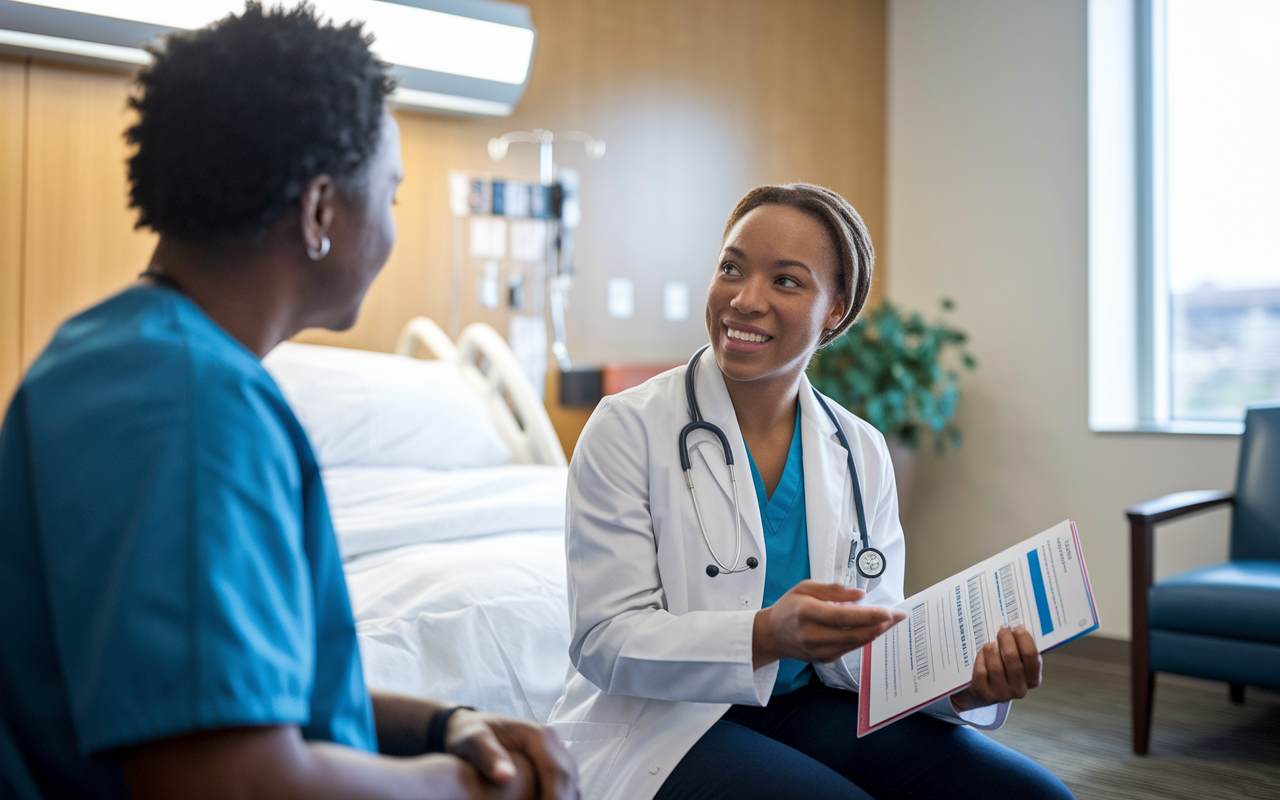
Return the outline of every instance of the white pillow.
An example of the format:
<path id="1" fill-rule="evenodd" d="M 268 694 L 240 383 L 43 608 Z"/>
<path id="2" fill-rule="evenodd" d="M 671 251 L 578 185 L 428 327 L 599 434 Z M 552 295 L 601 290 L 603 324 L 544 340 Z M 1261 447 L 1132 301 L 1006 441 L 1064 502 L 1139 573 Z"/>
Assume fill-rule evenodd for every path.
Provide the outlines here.
<path id="1" fill-rule="evenodd" d="M 478 395 L 467 385 L 455 364 L 375 352 L 284 342 L 267 355 L 262 363 L 281 389 L 307 433 L 322 468 L 358 466 L 414 466 L 435 469 L 447 469 L 498 466 L 509 462 L 512 454 Z"/>

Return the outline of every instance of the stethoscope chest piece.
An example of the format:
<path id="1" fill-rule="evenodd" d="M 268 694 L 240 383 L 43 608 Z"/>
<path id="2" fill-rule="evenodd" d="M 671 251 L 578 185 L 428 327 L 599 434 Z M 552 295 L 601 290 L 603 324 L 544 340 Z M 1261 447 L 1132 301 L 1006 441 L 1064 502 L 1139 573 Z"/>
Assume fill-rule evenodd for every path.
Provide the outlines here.
<path id="1" fill-rule="evenodd" d="M 866 547 L 859 552 L 856 558 L 856 567 L 858 571 L 864 578 L 873 579 L 880 577 L 885 569 L 885 560 L 882 553 L 877 549 L 870 547 Z"/>

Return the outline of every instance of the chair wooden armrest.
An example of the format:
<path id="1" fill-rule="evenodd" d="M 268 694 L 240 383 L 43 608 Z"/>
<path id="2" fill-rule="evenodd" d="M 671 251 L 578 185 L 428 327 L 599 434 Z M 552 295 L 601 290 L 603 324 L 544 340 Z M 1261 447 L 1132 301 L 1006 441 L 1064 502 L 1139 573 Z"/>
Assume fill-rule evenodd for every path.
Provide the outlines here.
<path id="1" fill-rule="evenodd" d="M 1234 492 L 1218 490 L 1198 490 L 1192 491 L 1177 492 L 1130 507 L 1125 511 L 1131 522 L 1141 521 L 1153 525 L 1183 515 L 1209 509 L 1220 504 L 1229 503 L 1234 500 Z"/>
<path id="2" fill-rule="evenodd" d="M 1173 493 L 1127 508 L 1126 513 L 1130 522 L 1131 570 L 1131 672 L 1134 724 L 1134 752 L 1145 755 L 1148 748 L 1153 676 L 1149 669 L 1148 592 L 1153 582 L 1154 530 L 1159 523 L 1234 502 L 1234 494 L 1230 491 L 1198 490 Z"/>

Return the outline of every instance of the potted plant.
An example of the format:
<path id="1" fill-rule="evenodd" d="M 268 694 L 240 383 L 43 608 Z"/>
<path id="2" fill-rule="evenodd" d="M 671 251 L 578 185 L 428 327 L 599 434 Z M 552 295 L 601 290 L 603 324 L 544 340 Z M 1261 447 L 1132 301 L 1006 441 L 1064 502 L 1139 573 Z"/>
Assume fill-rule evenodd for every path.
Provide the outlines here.
<path id="1" fill-rule="evenodd" d="M 965 347 L 968 335 L 940 320 L 930 323 L 919 313 L 907 313 L 887 301 L 860 317 L 846 334 L 818 352 L 807 372 L 816 388 L 880 430 L 887 439 L 897 482 L 900 507 L 904 516 L 914 464 L 914 454 L 927 436 L 938 454 L 962 444 L 962 435 L 953 422 L 959 400 L 958 369 L 973 370 L 978 364 Z M 944 315 L 954 310 L 954 302 L 946 298 L 940 302 Z"/>

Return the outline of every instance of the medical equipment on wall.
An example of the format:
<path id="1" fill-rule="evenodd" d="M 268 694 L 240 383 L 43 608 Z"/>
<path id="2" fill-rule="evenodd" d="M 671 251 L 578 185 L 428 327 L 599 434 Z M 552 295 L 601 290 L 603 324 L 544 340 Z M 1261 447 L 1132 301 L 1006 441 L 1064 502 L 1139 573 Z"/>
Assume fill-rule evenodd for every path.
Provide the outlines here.
<path id="1" fill-rule="evenodd" d="M 581 219 L 581 209 L 578 198 L 579 176 L 574 169 L 556 169 L 553 159 L 553 147 L 556 142 L 577 142 L 582 144 L 588 159 L 597 160 L 604 155 L 606 147 L 602 140 L 580 131 L 554 132 L 543 129 L 507 133 L 489 140 L 488 153 L 494 161 L 504 160 L 512 143 L 535 143 L 540 147 L 540 185 L 528 186 L 515 181 L 492 180 L 487 199 L 484 185 L 476 186 L 471 193 L 479 195 L 469 208 L 489 208 L 493 216 L 546 221 L 544 229 L 530 228 L 526 244 L 529 252 L 541 249 L 544 257 L 532 280 L 532 310 L 541 315 L 544 288 L 552 322 L 552 351 L 562 372 L 571 371 L 572 365 L 566 344 L 565 321 L 567 298 L 574 273 L 575 235 Z M 522 276 L 508 283 L 508 296 L 513 307 L 522 307 L 528 281 Z M 528 260 L 517 253 L 517 226 L 513 221 L 511 233 L 512 260 Z M 491 238 L 505 234 L 505 230 L 483 234 Z M 489 289 L 487 298 L 491 300 L 496 291 Z M 486 250 L 496 254 L 496 246 Z M 518 293 L 522 304 L 515 302 Z"/>
<path id="2" fill-rule="evenodd" d="M 758 560 L 752 556 L 747 559 L 744 566 L 738 566 L 742 548 L 741 515 L 738 510 L 738 497 L 732 450 L 726 436 L 718 426 L 703 419 L 696 399 L 695 378 L 698 361 L 710 345 L 704 345 L 690 359 L 685 375 L 685 388 L 691 422 L 684 426 L 679 435 L 679 449 L 680 461 L 692 499 L 700 531 L 715 563 L 706 566 L 706 573 L 713 578 L 722 573 L 731 574 L 757 568 Z M 722 561 L 712 545 L 701 515 L 693 483 L 687 439 L 688 435 L 697 430 L 706 430 L 719 440 L 730 476 L 736 525 L 736 552 L 731 565 Z M 857 521 L 860 537 L 851 548 L 850 559 L 859 574 L 868 579 L 879 578 L 886 566 L 883 553 L 870 545 L 860 487 L 850 445 L 836 416 L 822 395 L 814 388 L 815 397 L 835 426 L 838 440 L 845 450 L 851 479 Z"/>

